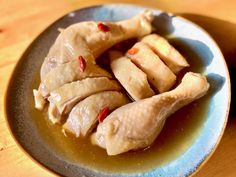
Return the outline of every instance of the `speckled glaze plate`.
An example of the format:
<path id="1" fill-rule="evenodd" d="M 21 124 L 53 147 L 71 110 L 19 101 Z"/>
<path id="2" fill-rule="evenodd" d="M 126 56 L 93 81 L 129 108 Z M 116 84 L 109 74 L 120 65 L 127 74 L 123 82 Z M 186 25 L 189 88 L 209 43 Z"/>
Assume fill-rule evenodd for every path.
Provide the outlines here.
<path id="1" fill-rule="evenodd" d="M 191 132 L 195 132 L 195 137 L 188 146 L 184 145 L 189 141 L 187 136 L 176 145 L 176 149 L 183 149 L 180 153 L 164 163 L 160 165 L 155 166 L 150 169 L 140 172 L 138 168 L 128 173 L 120 171 L 108 172 L 85 167 L 79 163 L 75 163 L 49 148 L 40 131 L 32 113 L 33 108 L 32 103 L 33 98 L 32 91 L 33 87 L 38 84 L 39 71 L 42 63 L 50 47 L 58 35 L 57 29 L 66 27 L 74 23 L 87 20 L 106 21 L 116 21 L 129 18 L 147 8 L 124 4 L 111 4 L 109 5 L 100 5 L 82 9 L 69 13 L 58 20 L 46 29 L 43 33 L 38 36 L 25 52 L 19 61 L 12 76 L 7 90 L 5 104 L 6 115 L 9 126 L 13 136 L 23 150 L 35 160 L 51 171 L 63 176 L 120 176 L 135 176 L 156 177 L 158 176 L 177 177 L 189 176 L 195 173 L 199 168 L 212 154 L 216 148 L 222 136 L 227 120 L 229 110 L 230 96 L 230 82 L 227 67 L 221 52 L 217 45 L 207 33 L 199 27 L 191 22 L 184 19 L 162 11 L 153 9 L 155 17 L 153 25 L 156 29 L 156 32 L 164 36 L 170 41 L 178 41 L 182 44 L 177 47 L 181 50 L 181 46 L 185 46 L 185 52 L 188 58 L 199 61 L 202 66 L 200 72 L 206 75 L 211 85 L 209 101 L 204 118 L 198 125 L 198 128 L 193 127 L 191 131 L 187 132 L 189 137 L 191 137 Z M 170 155 L 175 152 L 171 150 Z M 197 111 L 194 115 L 198 115 Z M 128 162 L 126 166 L 129 168 Z"/>

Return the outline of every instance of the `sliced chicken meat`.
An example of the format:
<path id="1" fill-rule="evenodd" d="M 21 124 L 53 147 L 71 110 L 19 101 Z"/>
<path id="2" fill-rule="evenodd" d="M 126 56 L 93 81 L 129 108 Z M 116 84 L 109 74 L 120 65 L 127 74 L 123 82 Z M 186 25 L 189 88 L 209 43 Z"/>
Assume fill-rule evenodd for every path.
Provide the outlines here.
<path id="1" fill-rule="evenodd" d="M 169 90 L 174 84 L 176 80 L 176 76 L 175 75 L 160 59 L 145 43 L 139 42 L 138 41 L 127 53 L 127 55 L 132 61 L 134 63 L 142 70 L 146 73 L 149 81 L 157 91 L 161 93 Z"/>
<path id="2" fill-rule="evenodd" d="M 47 97 L 51 91 L 52 91 L 67 83 L 79 80 L 81 80 L 88 77 L 100 77 L 104 76 L 105 77 L 112 78 L 112 76 L 106 71 L 97 65 L 92 62 L 88 60 L 84 60 L 85 62 L 85 66 L 84 70 L 81 70 L 81 66 L 80 60 L 77 59 L 64 64 L 60 65 L 53 69 L 46 75 L 45 79 L 41 82 L 39 90 L 41 93 L 43 97 Z"/>
<path id="3" fill-rule="evenodd" d="M 79 55 L 96 64 L 95 59 L 106 50 L 115 44 L 121 41 L 132 38 L 136 37 L 140 37 L 151 33 L 152 29 L 151 23 L 153 19 L 152 12 L 147 10 L 133 17 L 133 18 L 118 22 L 105 22 L 103 23 L 91 21 L 77 23 L 72 25 L 65 29 L 63 29 L 50 49 L 48 54 L 45 59 L 41 67 L 40 73 L 41 81 L 43 82 L 47 74 L 54 68 L 62 64 L 78 58 Z M 47 103 L 43 100 L 43 96 L 47 95 L 48 93 L 46 86 L 42 84 L 39 89 L 34 91 L 35 101 L 35 107 L 39 109 L 43 109 L 44 104 Z M 44 95 L 40 95 L 41 92 Z"/>
<path id="4" fill-rule="evenodd" d="M 70 61 L 78 58 L 78 56 L 82 56 L 90 61 L 95 63 L 95 59 L 91 51 L 85 42 L 80 36 L 76 30 L 69 27 L 68 26 L 68 30 L 66 29 L 61 31 L 61 32 L 55 41 L 55 42 L 51 47 L 48 54 L 47 54 L 41 67 L 40 74 L 41 81 L 45 79 L 45 77 L 49 71 L 61 64 L 66 63 Z"/>
<path id="5" fill-rule="evenodd" d="M 69 113 L 75 104 L 85 98 L 93 94 L 104 91 L 118 91 L 121 89 L 120 86 L 117 81 L 108 79 L 109 78 L 104 77 L 101 77 L 97 78 L 87 78 L 80 81 L 78 81 L 66 84 L 51 92 L 49 97 L 48 98 L 48 99 L 50 103 L 50 107 L 53 108 L 48 110 L 50 110 L 49 115 L 51 115 L 51 119 L 55 119 L 56 120 L 52 122 L 60 122 L 60 117 L 53 115 L 63 115 Z"/>
<path id="6" fill-rule="evenodd" d="M 77 58 L 78 56 L 82 56 L 92 60 L 96 58 L 106 50 L 115 44 L 121 41 L 132 38 L 139 37 L 146 35 L 151 33 L 152 29 L 151 23 L 153 19 L 152 12 L 147 10 L 133 17 L 133 18 L 118 22 L 103 22 L 103 23 L 92 21 L 81 22 L 76 24 L 74 24 L 63 30 L 61 32 L 52 46 L 41 68 L 41 80 L 43 80 L 48 72 L 59 64 L 65 63 Z"/>
<path id="7" fill-rule="evenodd" d="M 101 110 L 105 108 L 108 108 L 110 112 L 117 108 L 128 103 L 129 99 L 123 94 L 119 92 L 115 91 L 104 91 L 106 92 L 101 92 L 90 96 L 80 102 L 72 109 L 66 122 L 63 126 L 63 129 L 73 134 L 77 137 L 81 136 L 83 137 L 90 133 L 98 121 L 98 116 Z"/>
<path id="8" fill-rule="evenodd" d="M 48 112 L 48 117 L 50 121 L 54 124 L 58 123 L 62 123 L 60 122 L 64 119 L 63 118 L 62 114 L 60 114 L 55 104 L 53 103 L 49 103 Z"/>
<path id="9" fill-rule="evenodd" d="M 120 52 L 116 51 L 112 51 L 109 53 L 110 59 L 110 64 L 112 72 L 121 84 L 126 90 L 129 94 L 134 100 L 138 100 L 153 96 L 155 94 L 153 90 L 151 88 L 148 82 L 146 74 L 141 70 L 126 57 L 121 54 Z"/>
<path id="10" fill-rule="evenodd" d="M 185 67 L 188 67 L 189 65 L 185 58 L 164 38 L 156 34 L 151 34 L 142 38 L 141 41 L 147 44 L 153 51 L 159 55 L 159 56 L 167 65 L 175 74 L 178 74 L 180 70 L 181 70 Z"/>
<path id="11" fill-rule="evenodd" d="M 34 100 L 35 104 L 35 108 L 39 110 L 43 110 L 44 106 L 47 102 L 42 95 L 41 92 L 35 89 L 33 89 Z"/>
<path id="12" fill-rule="evenodd" d="M 92 135 L 91 139 L 92 143 L 104 148 L 107 150 L 108 155 L 115 155 L 126 152 L 130 150 L 134 150 L 147 147 L 152 144 L 160 132 L 164 124 L 167 117 L 182 107 L 199 98 L 206 94 L 209 87 L 209 85 L 205 77 L 199 74 L 189 72 L 183 78 L 181 83 L 178 87 L 171 91 L 167 92 L 145 99 L 128 104 L 121 107 L 112 112 L 103 122 L 99 124 L 97 128 L 97 132 Z"/>

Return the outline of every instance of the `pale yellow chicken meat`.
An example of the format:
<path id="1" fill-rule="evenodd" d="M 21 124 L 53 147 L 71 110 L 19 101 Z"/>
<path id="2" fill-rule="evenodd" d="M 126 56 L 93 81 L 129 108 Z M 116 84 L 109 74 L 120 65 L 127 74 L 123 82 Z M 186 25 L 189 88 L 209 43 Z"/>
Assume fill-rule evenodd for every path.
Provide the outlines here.
<path id="1" fill-rule="evenodd" d="M 125 89 L 128 93 L 134 100 L 138 100 L 153 96 L 155 93 L 151 88 L 148 82 L 146 74 L 136 66 L 127 57 L 123 56 L 120 52 L 116 51 L 112 51 L 109 53 L 110 61 L 110 66 L 113 73 L 117 79 Z"/>
<path id="2" fill-rule="evenodd" d="M 82 56 L 92 61 L 96 58 L 106 50 L 115 44 L 124 40 L 137 37 L 141 37 L 148 34 L 152 33 L 152 28 L 151 23 L 153 19 L 152 12 L 147 10 L 129 19 L 117 22 L 104 22 L 101 24 L 100 22 L 90 21 L 82 22 L 74 24 L 61 31 L 55 42 L 50 49 L 48 54 L 41 68 L 41 80 L 43 80 L 48 72 L 59 64 L 65 63 L 77 58 L 78 56 Z M 109 29 L 104 31 L 100 26 L 104 25 Z"/>
<path id="3" fill-rule="evenodd" d="M 40 73 L 41 83 L 39 89 L 33 91 L 34 95 L 35 103 L 35 107 L 42 110 L 46 102 L 44 99 L 46 94 L 48 96 L 47 86 L 43 82 L 52 76 L 47 76 L 47 74 L 52 75 L 56 73 L 54 70 L 52 74 L 49 74 L 52 69 L 57 67 L 63 64 L 71 61 L 76 59 L 81 56 L 92 63 L 96 64 L 95 59 L 106 50 L 115 44 L 124 40 L 137 37 L 141 37 L 148 34 L 152 33 L 152 27 L 151 23 L 153 19 L 152 11 L 147 10 L 129 19 L 117 22 L 101 22 L 89 21 L 77 23 L 70 26 L 65 29 L 61 29 L 61 32 L 50 49 L 48 54 L 45 59 L 41 67 Z M 69 76 L 64 76 L 68 79 L 62 78 L 62 81 L 77 79 L 77 77 Z M 68 75 L 67 73 L 62 70 L 63 68 L 56 69 L 61 70 L 63 74 Z M 62 82 L 59 84 L 63 84 Z M 52 88 L 54 89 L 54 85 Z"/>
<path id="4" fill-rule="evenodd" d="M 209 89 L 209 85 L 205 77 L 199 74 L 189 72 L 183 77 L 182 81 L 178 87 L 173 90 L 148 98 L 128 104 L 117 109 L 110 114 L 103 122 L 98 125 L 97 130 L 92 136 L 91 139 L 92 143 L 106 149 L 108 155 L 115 155 L 120 154 L 126 152 L 130 150 L 135 150 L 147 147 L 151 145 L 154 141 L 162 129 L 167 117 L 182 107 L 199 98 L 206 94 L 207 90 Z"/>
<path id="5" fill-rule="evenodd" d="M 175 74 L 177 74 L 184 68 L 189 66 L 188 62 L 186 60 L 170 43 L 164 38 L 156 34 L 151 34 L 142 38 L 141 41 L 147 44 L 166 64 Z"/>
<path id="6" fill-rule="evenodd" d="M 63 126 L 64 130 L 73 134 L 77 137 L 83 136 L 81 137 L 83 137 L 90 133 L 98 121 L 98 116 L 101 110 L 105 108 L 108 108 L 110 112 L 119 107 L 128 103 L 129 103 L 129 99 L 123 93 L 115 91 L 104 91 L 106 92 L 101 92 L 90 96 L 80 102 L 76 105 L 74 107 L 70 113 L 68 118 L 66 122 Z"/>
<path id="7" fill-rule="evenodd" d="M 83 99 L 93 94 L 104 91 L 119 91 L 121 88 L 117 81 L 108 79 L 107 77 L 99 77 L 97 78 L 87 78 L 80 81 L 77 81 L 66 84 L 53 91 L 50 93 L 50 97 L 48 99 L 50 103 L 49 108 L 49 118 L 53 123 L 57 123 L 61 121 L 61 115 L 64 115 L 70 112 L 74 105 Z"/>
<path id="8" fill-rule="evenodd" d="M 92 62 L 88 60 L 86 61 L 85 59 L 85 67 L 83 71 L 81 71 L 80 64 L 79 60 L 73 60 L 69 62 L 61 65 L 53 69 L 46 75 L 44 80 L 41 82 L 39 91 L 40 90 L 43 97 L 47 97 L 51 91 L 52 91 L 67 83 L 68 83 L 90 77 L 105 77 L 112 78 L 111 74 L 97 65 Z"/>
<path id="9" fill-rule="evenodd" d="M 176 78 L 175 74 L 171 71 L 149 47 L 145 43 L 139 42 L 138 42 L 127 52 L 127 56 L 132 59 L 130 60 L 134 63 L 144 72 L 146 73 L 148 80 L 156 90 L 157 91 L 161 93 L 169 90 L 175 84 Z"/>
<path id="10" fill-rule="evenodd" d="M 35 101 L 35 107 L 38 109 L 43 109 L 45 103 L 49 100 L 48 114 L 49 120 L 53 123 L 62 123 L 64 118 L 67 118 L 63 126 L 63 130 L 71 133 L 78 137 L 83 137 L 88 135 L 96 126 L 99 121 L 96 131 L 91 137 L 91 142 L 105 149 L 108 155 L 117 155 L 131 150 L 135 150 L 147 147 L 151 145 L 161 131 L 168 116 L 189 103 L 205 95 L 209 88 L 209 84 L 204 76 L 200 74 L 189 72 L 183 78 L 181 83 L 174 89 L 170 91 L 176 81 L 176 76 L 184 67 L 188 67 L 189 65 L 185 58 L 164 38 L 156 34 L 151 34 L 153 16 L 151 11 L 147 10 L 129 19 L 117 22 L 101 22 L 89 21 L 77 23 L 59 31 L 60 33 L 52 46 L 41 67 L 40 74 L 41 83 L 38 90 L 33 90 Z M 113 73 L 117 80 L 112 80 L 112 75 L 97 65 L 96 64 L 96 58 L 109 48 L 118 43 L 125 40 L 138 37 L 140 40 L 123 56 L 119 51 L 110 51 L 110 66 Z M 118 80 L 135 102 L 131 103 L 128 97 L 123 93 Z M 161 93 L 156 95 L 154 91 Z"/>

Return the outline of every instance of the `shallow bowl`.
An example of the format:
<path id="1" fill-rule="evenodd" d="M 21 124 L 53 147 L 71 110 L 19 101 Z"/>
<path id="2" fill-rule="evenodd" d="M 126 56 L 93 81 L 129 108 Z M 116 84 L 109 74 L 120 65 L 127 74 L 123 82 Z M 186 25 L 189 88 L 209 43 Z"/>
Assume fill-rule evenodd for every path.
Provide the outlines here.
<path id="1" fill-rule="evenodd" d="M 40 67 L 50 47 L 58 35 L 57 29 L 66 27 L 74 23 L 87 20 L 106 21 L 116 21 L 129 18 L 146 9 L 145 7 L 123 4 L 112 4 L 108 5 L 100 5 L 77 10 L 62 17 L 51 25 L 35 39 L 25 52 L 19 61 L 14 71 L 10 80 L 6 95 L 5 106 L 7 120 L 12 134 L 22 149 L 34 159 L 48 169 L 58 174 L 65 176 L 143 176 L 148 177 L 165 176 L 172 177 L 177 176 L 182 177 L 194 174 L 207 160 L 214 152 L 221 138 L 225 128 L 229 111 L 230 95 L 230 83 L 228 71 L 225 61 L 222 54 L 217 45 L 208 33 L 195 24 L 183 18 L 153 8 L 155 17 L 153 25 L 156 29 L 156 32 L 164 36 L 175 45 L 180 44 L 178 48 L 181 50 L 181 46 L 185 46 L 186 53 L 189 53 L 192 60 L 198 60 L 202 64 L 202 68 L 201 72 L 206 76 L 211 85 L 209 102 L 205 116 L 198 129 L 196 137 L 185 150 L 166 163 L 145 171 L 139 173 L 138 169 L 129 173 L 124 173 L 119 171 L 111 173 L 104 171 L 98 171 L 91 168 L 86 168 L 77 163 L 73 163 L 48 147 L 46 143 L 42 137 L 37 124 L 32 118 L 32 85 L 35 85 L 35 77 L 39 75 Z M 189 139 L 185 139 L 182 143 L 183 146 Z M 196 132 L 193 128 L 192 132 Z"/>

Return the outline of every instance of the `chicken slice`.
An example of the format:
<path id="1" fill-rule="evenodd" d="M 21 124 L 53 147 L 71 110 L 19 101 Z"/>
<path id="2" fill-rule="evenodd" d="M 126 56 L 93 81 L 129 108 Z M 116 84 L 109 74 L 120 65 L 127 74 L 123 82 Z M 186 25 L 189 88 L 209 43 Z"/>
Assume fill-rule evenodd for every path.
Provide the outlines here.
<path id="1" fill-rule="evenodd" d="M 74 24 L 61 31 L 55 42 L 50 49 L 48 54 L 41 68 L 41 80 L 43 80 L 48 72 L 59 64 L 65 63 L 77 58 L 80 55 L 89 59 L 94 62 L 94 58 L 96 58 L 106 50 L 115 44 L 124 40 L 137 37 L 140 37 L 151 33 L 152 29 L 151 23 L 153 19 L 152 12 L 147 10 L 137 15 L 132 18 L 118 22 L 103 22 L 103 25 L 105 25 L 110 29 L 106 32 L 98 28 L 99 22 L 91 21 L 82 22 Z"/>
<path id="2" fill-rule="evenodd" d="M 46 75 L 45 79 L 41 82 L 39 90 L 41 93 L 43 97 L 47 97 L 51 91 L 52 91 L 67 83 L 79 80 L 81 80 L 88 77 L 100 77 L 104 76 L 105 77 L 112 78 L 112 76 L 106 71 L 97 65 L 88 60 L 86 62 L 86 66 L 84 71 L 81 71 L 80 66 L 80 64 L 78 60 L 73 60 L 69 62 L 61 65 L 60 65 L 53 69 Z"/>
<path id="3" fill-rule="evenodd" d="M 96 93 L 103 91 L 110 91 L 108 90 L 118 91 L 121 89 L 117 81 L 108 79 L 109 78 L 104 77 L 101 77 L 97 78 L 87 78 L 80 81 L 78 81 L 66 84 L 51 92 L 49 97 L 48 98 L 50 104 L 54 104 L 57 111 L 60 115 L 69 113 L 72 108 L 76 103 L 89 96 Z M 54 106 L 51 105 L 52 109 Z"/>
<path id="4" fill-rule="evenodd" d="M 35 105 L 35 108 L 39 110 L 43 110 L 44 106 L 46 103 L 46 101 L 39 91 L 35 89 L 33 89 L 33 93 Z"/>
<path id="5" fill-rule="evenodd" d="M 62 114 L 60 114 L 55 104 L 53 103 L 49 103 L 48 112 L 48 117 L 50 121 L 54 124 L 58 123 L 62 123 L 61 122 L 63 118 Z"/>
<path id="6" fill-rule="evenodd" d="M 127 54 L 128 57 L 131 58 L 132 62 L 134 63 L 142 70 L 146 73 L 149 81 L 157 91 L 161 93 L 169 90 L 174 84 L 176 80 L 176 76 L 175 75 L 159 58 L 145 43 L 139 42 L 132 47 L 133 53 L 129 52 Z"/>
<path id="7" fill-rule="evenodd" d="M 159 56 L 166 64 L 175 74 L 178 74 L 180 70 L 181 70 L 185 67 L 188 67 L 189 65 L 185 58 L 164 38 L 156 34 L 151 34 L 142 38 L 141 41 L 147 44 L 153 51 L 159 55 Z"/>
<path id="8" fill-rule="evenodd" d="M 199 74 L 188 72 L 183 78 L 181 83 L 178 87 L 171 91 L 167 92 L 145 99 L 128 104 L 121 107 L 112 112 L 103 122 L 99 124 L 97 128 L 97 132 L 92 135 L 91 139 L 93 144 L 96 144 L 101 147 L 106 149 L 108 155 L 115 155 L 126 152 L 130 150 L 134 150 L 147 147 L 151 145 L 154 141 L 160 132 L 164 124 L 167 117 L 182 107 L 199 98 L 206 94 L 207 90 L 209 89 L 209 85 L 205 77 Z"/>
<path id="9" fill-rule="evenodd" d="M 146 74 L 143 72 L 136 66 L 127 57 L 123 56 L 120 52 L 116 51 L 112 51 L 109 53 L 110 59 L 110 63 L 111 69 L 113 73 L 118 80 L 125 89 L 134 100 L 138 100 L 153 96 L 155 94 L 153 90 L 150 87 L 149 83 L 148 83 Z"/>
<path id="10" fill-rule="evenodd" d="M 83 137 L 90 133 L 92 129 L 93 129 L 97 122 L 97 118 L 99 113 L 104 107 L 108 107 L 110 111 L 111 111 L 119 107 L 128 103 L 129 99 L 123 94 L 119 92 L 115 91 L 104 91 L 106 92 L 101 92 L 90 96 L 80 102 L 72 109 L 66 122 L 63 126 L 63 129 L 73 134 L 75 134 L 76 137 L 83 136 Z"/>

